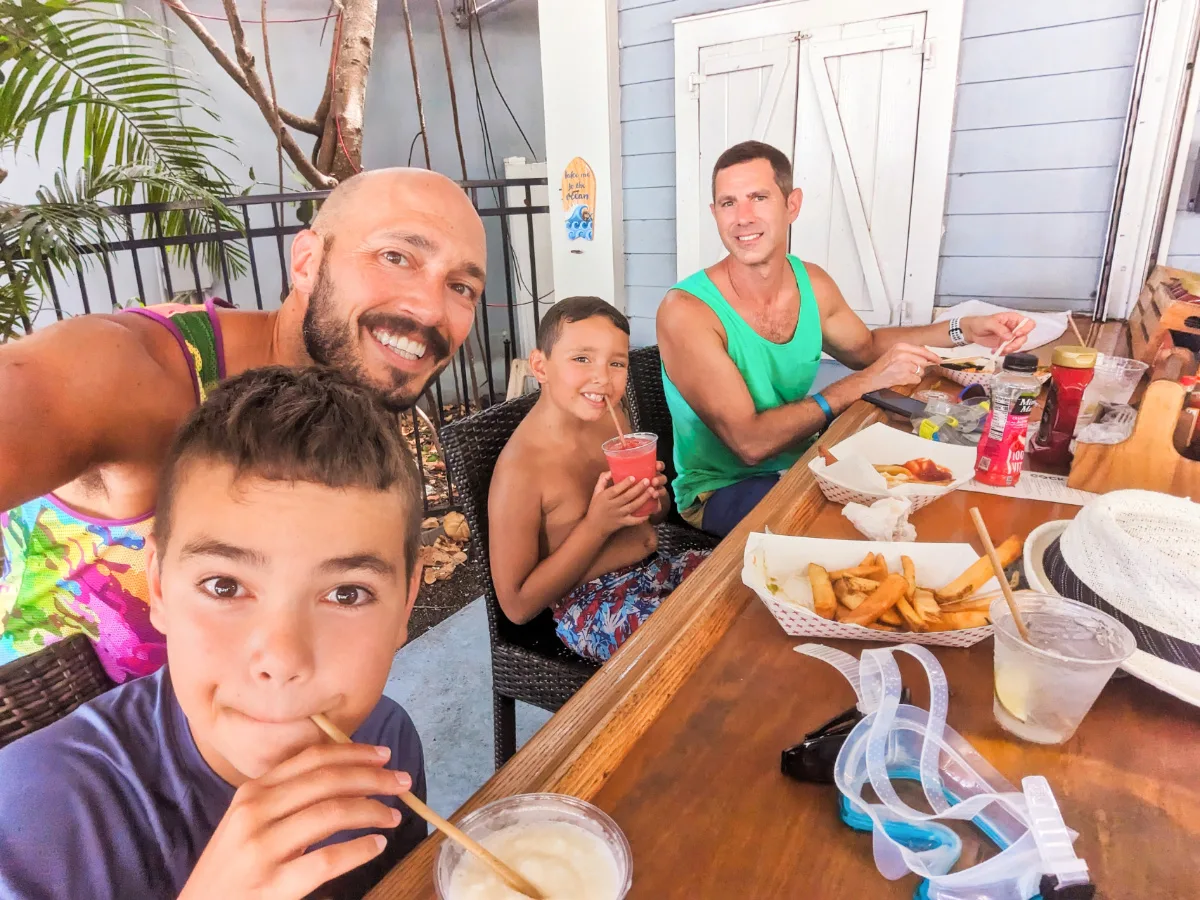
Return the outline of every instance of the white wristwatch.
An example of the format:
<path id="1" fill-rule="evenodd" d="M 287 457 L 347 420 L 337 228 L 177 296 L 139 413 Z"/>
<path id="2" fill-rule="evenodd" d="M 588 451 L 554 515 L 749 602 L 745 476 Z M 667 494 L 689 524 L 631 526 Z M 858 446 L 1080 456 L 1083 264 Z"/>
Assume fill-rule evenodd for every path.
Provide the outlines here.
<path id="1" fill-rule="evenodd" d="M 969 343 L 965 336 L 961 326 L 961 317 L 954 317 L 949 320 L 949 335 L 954 347 L 964 346 Z"/>

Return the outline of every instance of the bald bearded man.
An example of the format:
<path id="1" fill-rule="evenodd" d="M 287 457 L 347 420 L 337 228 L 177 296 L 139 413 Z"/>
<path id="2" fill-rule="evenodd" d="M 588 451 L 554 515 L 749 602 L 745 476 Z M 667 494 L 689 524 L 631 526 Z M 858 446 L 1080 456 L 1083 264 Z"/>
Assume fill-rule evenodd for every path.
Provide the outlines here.
<path id="1" fill-rule="evenodd" d="M 486 245 L 483 224 L 464 192 L 449 179 L 423 169 L 383 169 L 355 176 L 333 190 L 310 229 L 296 235 L 291 252 L 291 291 L 280 308 L 270 312 L 172 305 L 77 317 L 0 348 L 0 511 L 5 566 L 0 577 L 0 665 L 80 631 L 90 636 L 108 673 L 118 682 L 155 671 L 166 660 L 163 638 L 149 623 L 145 569 L 146 541 L 151 532 L 160 464 L 178 426 L 219 379 L 268 364 L 334 366 L 377 391 L 392 410 L 407 409 L 451 360 L 470 331 L 485 281 Z"/>

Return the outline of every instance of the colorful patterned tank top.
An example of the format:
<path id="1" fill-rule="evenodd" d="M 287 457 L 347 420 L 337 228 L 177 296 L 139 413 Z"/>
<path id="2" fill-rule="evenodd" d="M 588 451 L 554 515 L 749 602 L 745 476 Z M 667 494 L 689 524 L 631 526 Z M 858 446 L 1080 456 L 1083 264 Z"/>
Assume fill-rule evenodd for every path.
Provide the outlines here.
<path id="1" fill-rule="evenodd" d="M 146 541 L 153 528 L 153 511 L 132 519 L 107 520 L 91 517 L 71 509 L 51 493 L 0 514 L 0 537 L 5 555 L 0 580 L 0 666 L 80 631 L 91 637 L 106 671 L 117 683 L 154 672 L 165 663 L 165 639 L 150 623 L 146 569 Z M 212 299 L 204 307 L 170 304 L 128 310 L 159 322 L 171 332 L 188 362 L 198 403 L 225 374 L 222 335 Z"/>

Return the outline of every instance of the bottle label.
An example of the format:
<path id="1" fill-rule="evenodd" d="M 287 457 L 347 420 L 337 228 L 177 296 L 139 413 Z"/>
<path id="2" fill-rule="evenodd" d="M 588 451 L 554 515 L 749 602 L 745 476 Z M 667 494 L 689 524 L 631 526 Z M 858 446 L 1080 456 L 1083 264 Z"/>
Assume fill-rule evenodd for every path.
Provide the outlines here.
<path id="1" fill-rule="evenodd" d="M 976 472 L 979 480 L 995 485 L 1010 486 L 1018 481 L 1023 464 L 1029 417 L 1037 398 L 1037 394 L 1021 393 L 1015 398 L 1010 409 L 1004 402 L 993 402 L 977 452 Z"/>

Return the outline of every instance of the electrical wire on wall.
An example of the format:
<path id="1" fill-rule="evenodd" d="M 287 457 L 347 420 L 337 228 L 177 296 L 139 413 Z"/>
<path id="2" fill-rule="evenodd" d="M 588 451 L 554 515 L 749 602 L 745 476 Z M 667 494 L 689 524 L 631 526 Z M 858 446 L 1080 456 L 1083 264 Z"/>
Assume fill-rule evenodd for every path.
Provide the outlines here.
<path id="1" fill-rule="evenodd" d="M 533 157 L 538 156 L 499 85 L 486 46 L 481 19 L 477 12 L 472 12 L 468 24 L 468 51 L 474 88 L 476 109 L 483 143 L 485 168 L 489 179 L 502 180 L 502 172 L 496 162 L 489 125 L 480 90 L 479 71 L 475 55 L 474 38 L 477 29 L 481 51 L 492 83 L 505 108 Z M 517 284 L 526 293 L 532 295 L 532 290 L 525 281 L 519 259 L 513 247 L 510 235 L 505 249 L 512 263 Z M 532 305 L 554 294 L 553 289 L 533 299 L 513 303 L 515 307 Z M 503 206 L 506 201 L 501 196 L 498 188 L 492 188 L 498 205 Z M 490 308 L 507 308 L 507 304 L 490 303 Z"/>

